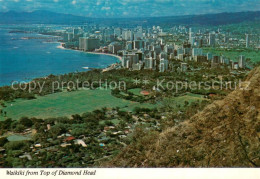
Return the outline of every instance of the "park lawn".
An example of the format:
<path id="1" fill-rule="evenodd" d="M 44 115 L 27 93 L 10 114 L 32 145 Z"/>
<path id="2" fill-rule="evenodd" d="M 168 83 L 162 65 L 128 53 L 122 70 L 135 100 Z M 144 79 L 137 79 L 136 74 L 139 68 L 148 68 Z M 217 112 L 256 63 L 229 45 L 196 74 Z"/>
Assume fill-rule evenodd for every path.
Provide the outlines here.
<path id="1" fill-rule="evenodd" d="M 133 93 L 134 95 L 139 96 L 143 96 L 139 93 L 143 90 L 140 88 L 136 88 L 132 89 L 128 90 L 128 91 Z"/>
<path id="2" fill-rule="evenodd" d="M 65 116 L 69 117 L 74 114 L 80 114 L 98 109 L 105 107 L 111 108 L 116 107 L 122 108 L 124 110 L 128 111 L 132 111 L 136 107 L 146 107 L 153 108 L 157 105 L 149 104 L 142 104 L 118 98 L 111 95 L 111 90 L 106 90 L 99 89 L 95 90 L 82 90 L 70 92 L 62 92 L 48 95 L 44 96 L 40 96 L 33 100 L 18 99 L 13 102 L 6 103 L 6 108 L 3 110 L 7 112 L 7 118 L 11 118 L 17 120 L 24 116 L 29 117 L 33 117 L 40 118 L 44 119 L 54 117 L 60 117 Z M 6 119 L 1 115 L 0 120 Z"/>
<path id="3" fill-rule="evenodd" d="M 182 108 L 185 104 L 185 101 L 189 102 L 189 105 L 193 102 L 206 100 L 208 99 L 205 99 L 203 95 L 201 95 L 190 93 L 185 94 L 187 95 L 182 96 L 167 98 L 163 101 L 163 103 L 167 103 L 169 105 L 174 108 L 178 106 L 176 105 L 180 105 Z"/>
<path id="4" fill-rule="evenodd" d="M 244 55 L 246 59 L 247 58 L 250 58 L 252 62 L 259 62 L 260 60 L 260 51 L 246 50 L 242 51 L 238 51 L 234 49 L 231 49 L 230 51 L 223 49 L 206 48 L 203 48 L 203 52 L 205 53 L 209 52 L 213 54 L 214 55 L 222 55 L 228 58 L 230 58 L 230 60 L 237 61 L 238 61 L 240 55 Z"/>

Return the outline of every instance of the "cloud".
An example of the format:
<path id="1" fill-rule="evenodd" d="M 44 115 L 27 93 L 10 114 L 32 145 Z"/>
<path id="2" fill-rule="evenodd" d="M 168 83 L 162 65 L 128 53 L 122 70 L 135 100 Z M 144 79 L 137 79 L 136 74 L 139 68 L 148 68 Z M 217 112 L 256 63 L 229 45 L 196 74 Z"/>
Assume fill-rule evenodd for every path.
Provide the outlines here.
<path id="1" fill-rule="evenodd" d="M 110 7 L 102 7 L 101 10 L 110 10 L 112 8 Z"/>
<path id="2" fill-rule="evenodd" d="M 255 11 L 260 9 L 260 5 L 259 0 L 252 0 L 248 1 L 242 0 L 231 0 L 227 1 L 221 0 L 0 0 L 0 11 L 14 10 L 19 11 L 47 10 L 62 13 L 68 13 L 78 15 L 90 16 L 95 17 L 104 17 L 108 14 L 112 17 L 135 17 L 162 16 L 168 16 L 188 14 L 199 14 L 212 13 L 227 12 L 250 11 Z"/>

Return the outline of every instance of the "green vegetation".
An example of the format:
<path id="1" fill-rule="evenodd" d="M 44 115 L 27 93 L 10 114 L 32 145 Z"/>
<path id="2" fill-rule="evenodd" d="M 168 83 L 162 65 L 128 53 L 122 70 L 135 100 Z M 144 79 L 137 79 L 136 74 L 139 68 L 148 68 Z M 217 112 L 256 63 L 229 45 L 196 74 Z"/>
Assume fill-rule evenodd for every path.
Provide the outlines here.
<path id="1" fill-rule="evenodd" d="M 19 135 L 13 134 L 15 135 L 11 135 L 7 137 L 8 141 L 21 141 L 30 140 L 31 138 L 31 136 L 27 135 L 26 136 L 20 135 Z"/>
<path id="2" fill-rule="evenodd" d="M 141 96 L 140 92 L 143 90 L 140 88 L 135 88 L 133 89 L 127 90 L 137 96 Z"/>
<path id="3" fill-rule="evenodd" d="M 175 97 L 171 97 L 165 98 L 162 102 L 165 108 L 170 109 L 175 109 L 177 110 L 181 108 L 182 109 L 183 109 L 188 106 L 192 104 L 192 103 L 204 101 L 208 101 L 208 99 L 205 99 L 203 95 L 195 94 L 191 93 L 187 93 L 186 95 Z"/>
<path id="4" fill-rule="evenodd" d="M 125 146 L 130 143 L 130 139 L 127 135 L 132 133 L 134 127 L 140 125 L 139 119 L 142 123 L 145 119 L 141 118 L 146 110 L 147 115 L 155 116 L 158 111 L 153 109 L 142 108 L 138 108 L 138 113 L 121 111 L 117 108 L 113 109 L 103 108 L 100 110 L 96 110 L 79 115 L 80 114 L 73 115 L 71 119 L 64 117 L 43 119 L 29 118 L 25 117 L 19 120 L 14 120 L 8 119 L 4 121 L 0 121 L 0 131 L 4 134 L 9 134 L 21 127 L 22 129 L 20 133 L 7 137 L 0 137 L 0 147 L 5 150 L 8 151 L 1 162 L 0 166 L 9 167 L 78 167 L 99 166 L 100 162 L 114 156 Z M 159 129 L 158 122 L 149 118 L 149 120 L 145 121 L 145 127 L 152 129 Z M 24 132 L 31 133 L 31 137 L 25 138 Z M 132 114 L 140 115 L 140 119 L 136 115 L 134 119 Z"/>
<path id="5" fill-rule="evenodd" d="M 204 53 L 210 52 L 211 53 L 215 55 L 222 55 L 234 61 L 238 61 L 238 59 L 240 55 L 244 55 L 246 58 L 247 59 L 251 59 L 252 62 L 259 62 L 260 60 L 260 51 L 258 51 L 247 49 L 242 49 L 238 50 L 234 49 L 230 49 L 212 48 L 203 48 Z"/>
<path id="6" fill-rule="evenodd" d="M 24 116 L 31 117 L 44 118 L 44 119 L 52 117 L 60 117 L 65 116 L 69 117 L 74 114 L 81 114 L 85 112 L 90 112 L 94 110 L 99 109 L 106 107 L 112 108 L 119 107 L 127 111 L 132 111 L 136 107 L 145 107 L 152 108 L 157 106 L 149 103 L 145 103 L 141 104 L 137 102 L 134 102 L 123 99 L 117 98 L 111 95 L 111 91 L 109 90 L 95 89 L 97 90 L 82 90 L 70 92 L 62 92 L 48 95 L 44 96 L 40 96 L 33 100 L 18 99 L 13 102 L 6 103 L 6 108 L 3 110 L 7 112 L 7 117 L 17 120 Z M 1 115 L 0 119 L 3 120 L 6 118 Z"/>

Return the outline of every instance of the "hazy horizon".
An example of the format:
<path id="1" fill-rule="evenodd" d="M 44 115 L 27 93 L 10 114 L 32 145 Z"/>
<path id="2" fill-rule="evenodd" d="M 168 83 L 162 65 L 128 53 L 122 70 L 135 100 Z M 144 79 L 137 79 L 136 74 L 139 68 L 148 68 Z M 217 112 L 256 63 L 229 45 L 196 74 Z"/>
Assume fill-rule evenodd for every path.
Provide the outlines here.
<path id="1" fill-rule="evenodd" d="M 233 12 L 256 11 L 260 10 L 260 4 L 258 0 L 245 1 L 241 0 L 232 0 L 228 1 L 218 0 L 185 0 L 187 1 L 179 0 L 116 0 L 112 2 L 108 0 L 63 0 L 65 1 L 57 0 L 13 0 L 9 1 L 5 0 L 0 0 L 0 12 L 16 11 L 19 12 L 31 12 L 39 10 L 44 10 L 53 12 L 58 13 L 70 14 L 80 16 L 102 18 L 111 18 L 120 17 L 124 18 L 139 17 L 158 17 L 169 16 L 192 15 L 213 14 L 227 12 Z"/>

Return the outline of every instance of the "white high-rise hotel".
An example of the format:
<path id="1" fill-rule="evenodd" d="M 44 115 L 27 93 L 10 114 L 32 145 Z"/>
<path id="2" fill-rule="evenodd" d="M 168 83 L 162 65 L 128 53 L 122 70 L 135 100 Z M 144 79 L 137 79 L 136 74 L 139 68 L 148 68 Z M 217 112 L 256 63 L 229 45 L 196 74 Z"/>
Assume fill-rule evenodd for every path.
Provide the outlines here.
<path id="1" fill-rule="evenodd" d="M 193 46 L 195 42 L 194 33 L 192 32 L 192 28 L 189 28 L 189 41 L 192 46 Z"/>
<path id="2" fill-rule="evenodd" d="M 249 48 L 250 44 L 250 41 L 249 34 L 246 34 L 246 48 Z"/>
<path id="3" fill-rule="evenodd" d="M 211 33 L 209 35 L 209 46 L 210 46 L 214 47 L 215 45 L 215 34 Z"/>

